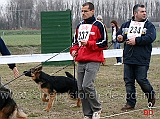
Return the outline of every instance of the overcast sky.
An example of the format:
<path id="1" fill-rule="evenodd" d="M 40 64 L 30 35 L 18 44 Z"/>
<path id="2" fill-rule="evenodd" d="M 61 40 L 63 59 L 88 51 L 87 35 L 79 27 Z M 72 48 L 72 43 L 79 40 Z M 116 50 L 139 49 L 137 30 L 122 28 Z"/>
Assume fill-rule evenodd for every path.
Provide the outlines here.
<path id="1" fill-rule="evenodd" d="M 6 4 L 8 0 L 0 0 L 0 5 Z"/>

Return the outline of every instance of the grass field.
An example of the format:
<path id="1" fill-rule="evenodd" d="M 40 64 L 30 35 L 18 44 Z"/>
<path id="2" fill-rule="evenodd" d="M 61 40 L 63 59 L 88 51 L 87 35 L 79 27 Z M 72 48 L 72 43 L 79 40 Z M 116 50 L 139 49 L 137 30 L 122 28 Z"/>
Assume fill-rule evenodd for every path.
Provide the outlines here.
<path id="1" fill-rule="evenodd" d="M 108 119 L 148 119 L 150 118 L 155 119 L 159 119 L 160 115 L 160 80 L 159 82 L 160 74 L 160 55 L 153 55 L 151 61 L 150 68 L 148 72 L 148 78 L 153 86 L 156 93 L 156 100 L 155 109 L 153 109 L 154 113 L 153 117 L 148 116 L 144 116 L 143 111 L 147 109 L 147 100 L 140 88 L 136 83 L 137 95 L 137 104 L 135 110 L 125 113 L 120 110 L 125 103 L 125 88 L 123 78 L 123 65 L 119 66 L 112 65 L 116 62 L 116 58 L 108 58 L 106 62 L 107 62 L 107 66 L 101 66 L 96 79 L 95 86 L 99 95 L 99 99 L 102 105 L 103 109 L 101 116 L 101 118 Z M 83 119 L 83 114 L 81 108 L 71 108 L 70 105 L 76 103 L 67 98 L 67 94 L 61 94 L 56 96 L 56 99 L 54 104 L 50 111 L 48 112 L 43 111 L 47 104 L 41 101 L 41 93 L 38 89 L 37 85 L 29 77 L 22 76 L 6 86 L 10 87 L 13 92 L 13 99 L 17 102 L 18 106 L 22 108 L 28 115 L 28 119 Z M 13 36 L 9 35 L 4 37 L 5 41 L 9 48 L 12 54 L 21 54 L 40 53 L 40 35 L 20 35 L 22 36 L 16 35 Z M 4 84 L 14 79 L 12 71 L 9 69 L 7 65 L 0 65 L 0 75 L 1 79 Z M 21 75 L 24 71 L 29 69 L 38 65 L 40 63 L 23 63 L 21 64 L 16 64 Z M 44 66 L 43 71 L 49 74 L 52 74 L 61 69 L 65 66 Z M 55 74 L 56 75 L 65 75 L 64 71 L 68 71 L 73 74 L 73 66 L 70 66 Z M 160 41 L 160 36 L 159 36 L 157 41 Z M 156 46 L 160 46 L 159 44 Z"/>
<path id="2" fill-rule="evenodd" d="M 35 34 L 31 35 L 20 35 L 16 34 L 18 35 L 4 35 L 3 38 L 5 42 L 8 46 L 32 46 L 36 45 L 36 46 L 41 44 L 41 36 L 40 34 L 34 35 Z M 157 32 L 157 36 L 156 41 L 152 44 L 155 46 L 160 45 L 160 32 Z M 109 40 L 107 41 L 111 41 L 111 33 L 108 33 Z"/>
<path id="3" fill-rule="evenodd" d="M 8 46 L 36 46 L 41 44 L 41 35 L 8 35 L 3 37 L 5 42 Z"/>
<path id="4" fill-rule="evenodd" d="M 124 114 L 120 109 L 125 103 L 125 88 L 123 80 L 123 66 L 114 66 L 115 58 L 108 58 L 107 61 L 107 66 L 101 66 L 96 79 L 95 86 L 97 90 L 99 95 L 99 99 L 102 105 L 103 109 L 101 116 L 102 118 L 123 119 L 145 119 L 150 117 L 144 116 L 143 112 L 147 107 L 147 100 L 140 88 L 136 83 L 137 91 L 137 98 L 138 98 L 136 107 L 134 111 Z M 32 79 L 27 77 L 23 76 L 6 86 L 11 88 L 13 92 L 13 97 L 17 103 L 28 115 L 28 119 L 83 119 L 82 108 L 71 108 L 70 105 L 76 103 L 67 98 L 67 94 L 61 94 L 56 96 L 56 99 L 54 104 L 49 112 L 42 111 L 46 107 L 46 103 L 41 102 L 41 94 L 36 83 L 31 80 Z M 159 119 L 160 113 L 160 101 L 159 97 L 160 91 L 160 84 L 159 79 L 160 75 L 159 70 L 160 72 L 160 66 L 159 62 L 160 58 L 158 54 L 157 56 L 153 56 L 151 62 L 151 66 L 148 73 L 148 77 L 154 88 L 156 92 L 156 108 L 152 110 L 154 111 L 154 116 L 151 117 L 153 119 Z M 6 83 L 13 79 L 12 71 L 8 69 L 8 65 L 1 65 L 1 78 L 3 83 Z M 22 74 L 24 70 L 28 70 L 33 67 L 34 67 L 40 63 L 29 63 L 27 64 L 17 64 L 20 74 Z M 43 71 L 49 74 L 54 73 L 64 67 L 52 66 L 44 66 Z M 70 66 L 54 75 L 64 75 L 64 71 L 68 71 L 73 74 L 73 66 Z M 109 116 L 114 115 L 114 118 Z M 113 114 L 120 114 L 116 115 Z"/>

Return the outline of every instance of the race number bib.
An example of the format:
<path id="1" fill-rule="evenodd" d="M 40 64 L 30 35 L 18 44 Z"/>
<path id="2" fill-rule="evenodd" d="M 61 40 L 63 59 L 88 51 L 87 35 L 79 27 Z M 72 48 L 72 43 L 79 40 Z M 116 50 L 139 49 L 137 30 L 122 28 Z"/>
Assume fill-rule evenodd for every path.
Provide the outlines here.
<path id="1" fill-rule="evenodd" d="M 130 39 L 132 37 L 141 37 L 142 32 L 145 22 L 143 22 L 131 21 L 128 31 L 128 33 L 127 38 Z"/>
<path id="2" fill-rule="evenodd" d="M 90 33 L 92 26 L 92 24 L 83 24 L 81 25 L 80 26 L 78 32 L 78 41 L 80 46 L 81 46 L 80 41 L 83 40 L 88 40 L 89 38 Z"/>

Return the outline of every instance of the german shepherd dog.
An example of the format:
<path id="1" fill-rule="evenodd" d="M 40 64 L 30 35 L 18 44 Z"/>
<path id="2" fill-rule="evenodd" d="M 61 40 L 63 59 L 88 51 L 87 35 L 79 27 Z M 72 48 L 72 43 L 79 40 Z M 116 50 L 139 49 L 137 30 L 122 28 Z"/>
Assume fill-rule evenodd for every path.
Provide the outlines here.
<path id="1" fill-rule="evenodd" d="M 0 119 L 26 119 L 27 117 L 27 115 L 18 107 L 16 103 L 13 99 L 12 96 L 12 92 L 7 88 L 1 85 L 0 86 Z"/>
<path id="2" fill-rule="evenodd" d="M 54 104 L 54 99 L 56 95 L 56 93 L 66 93 L 67 91 L 69 99 L 72 99 L 77 100 L 77 104 L 73 107 L 80 107 L 81 101 L 79 97 L 78 99 L 78 92 L 77 81 L 73 76 L 73 75 L 68 72 L 65 72 L 67 76 L 52 76 L 47 74 L 42 71 L 42 66 L 39 67 L 30 69 L 29 71 L 24 71 L 25 76 L 27 76 L 32 77 L 32 81 L 33 80 L 39 85 L 39 89 L 44 93 L 42 97 L 42 101 L 44 102 L 48 102 L 48 106 L 43 110 L 48 111 L 49 111 L 52 106 L 53 102 Z"/>

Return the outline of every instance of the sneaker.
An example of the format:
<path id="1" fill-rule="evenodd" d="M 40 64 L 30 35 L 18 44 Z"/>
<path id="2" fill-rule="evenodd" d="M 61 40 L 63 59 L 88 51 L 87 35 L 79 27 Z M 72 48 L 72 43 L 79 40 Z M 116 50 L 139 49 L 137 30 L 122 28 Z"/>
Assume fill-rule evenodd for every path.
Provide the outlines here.
<path id="1" fill-rule="evenodd" d="M 92 119 L 90 117 L 86 116 L 84 116 L 84 119 Z"/>
<path id="2" fill-rule="evenodd" d="M 113 65 L 116 65 L 114 66 L 121 65 L 123 64 L 120 62 L 119 62 Z"/>
<path id="3" fill-rule="evenodd" d="M 92 118 L 93 119 L 100 119 L 101 110 L 97 112 L 94 112 Z"/>

